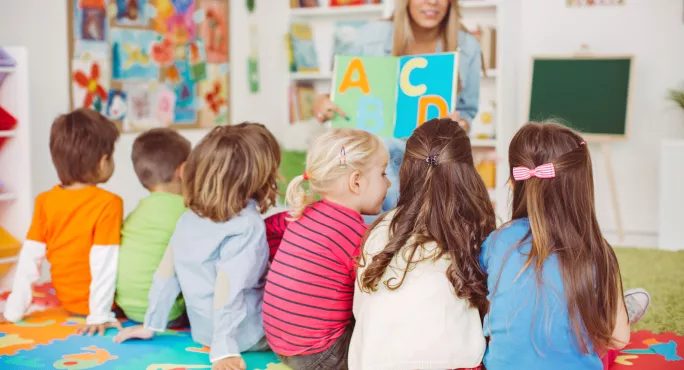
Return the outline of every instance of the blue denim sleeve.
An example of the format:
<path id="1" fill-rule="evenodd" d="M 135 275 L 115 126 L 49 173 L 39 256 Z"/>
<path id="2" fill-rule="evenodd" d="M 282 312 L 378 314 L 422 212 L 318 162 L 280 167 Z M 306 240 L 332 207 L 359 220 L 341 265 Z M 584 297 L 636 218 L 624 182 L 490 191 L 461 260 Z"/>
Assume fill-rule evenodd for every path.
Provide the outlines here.
<path id="1" fill-rule="evenodd" d="M 488 261 L 487 256 L 489 248 L 489 244 L 490 244 L 494 232 L 488 236 L 483 243 L 481 249 L 479 258 L 479 262 L 482 270 L 486 275 L 487 273 L 487 263 Z"/>
<path id="2" fill-rule="evenodd" d="M 161 262 L 153 277 L 153 281 L 148 296 L 148 307 L 144 321 L 144 327 L 153 331 L 162 332 L 167 328 L 167 324 L 170 312 L 181 290 L 178 278 L 173 267 L 173 247 L 169 245 Z"/>
<path id="3" fill-rule="evenodd" d="M 462 46 L 468 48 L 468 53 L 461 53 L 461 56 L 466 55 L 470 56 L 461 60 L 464 65 L 459 69 L 461 81 L 463 85 L 463 91 L 460 92 L 456 110 L 460 112 L 460 117 L 472 122 L 478 112 L 479 104 L 481 73 L 481 49 L 479 43 L 474 39 L 467 44 Z"/>
<path id="4" fill-rule="evenodd" d="M 258 286 L 268 266 L 269 250 L 266 240 L 264 225 L 243 224 L 244 228 L 242 233 L 228 237 L 219 250 L 219 260 L 216 267 L 217 275 L 214 297 L 214 330 L 209 359 L 213 362 L 228 357 L 237 356 L 241 353 L 237 340 L 237 332 L 239 325 L 247 318 L 248 309 L 245 292 Z"/>

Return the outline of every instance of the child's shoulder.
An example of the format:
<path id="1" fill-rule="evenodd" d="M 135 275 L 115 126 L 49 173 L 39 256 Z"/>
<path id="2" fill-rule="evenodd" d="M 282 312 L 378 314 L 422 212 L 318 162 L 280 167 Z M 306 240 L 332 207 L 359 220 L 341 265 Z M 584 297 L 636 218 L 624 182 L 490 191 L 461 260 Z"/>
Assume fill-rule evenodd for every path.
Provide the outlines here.
<path id="1" fill-rule="evenodd" d="M 528 218 L 524 218 L 511 221 L 503 225 L 489 235 L 484 242 L 484 246 L 492 247 L 495 245 L 508 245 L 520 242 L 530 231 L 530 226 Z"/>

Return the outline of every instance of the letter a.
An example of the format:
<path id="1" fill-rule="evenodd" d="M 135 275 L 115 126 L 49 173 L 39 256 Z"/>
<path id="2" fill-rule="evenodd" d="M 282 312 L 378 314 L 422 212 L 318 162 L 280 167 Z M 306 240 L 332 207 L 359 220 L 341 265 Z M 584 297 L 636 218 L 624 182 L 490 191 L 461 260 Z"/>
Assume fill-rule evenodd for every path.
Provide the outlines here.
<path id="1" fill-rule="evenodd" d="M 341 83 L 339 87 L 339 93 L 345 93 L 346 90 L 353 87 L 361 89 L 364 94 L 368 94 L 370 91 L 369 83 L 367 77 L 362 61 L 358 58 L 353 58 L 348 65 Z M 354 80 L 353 77 L 355 70 L 358 74 L 358 79 Z"/>
<path id="2" fill-rule="evenodd" d="M 445 117 L 448 113 L 448 105 L 445 99 L 439 96 L 435 95 L 426 95 L 420 97 L 418 103 L 418 114 L 416 128 L 428 120 L 428 108 L 432 106 L 436 107 L 439 111 L 437 116 L 432 118 L 441 117 Z"/>

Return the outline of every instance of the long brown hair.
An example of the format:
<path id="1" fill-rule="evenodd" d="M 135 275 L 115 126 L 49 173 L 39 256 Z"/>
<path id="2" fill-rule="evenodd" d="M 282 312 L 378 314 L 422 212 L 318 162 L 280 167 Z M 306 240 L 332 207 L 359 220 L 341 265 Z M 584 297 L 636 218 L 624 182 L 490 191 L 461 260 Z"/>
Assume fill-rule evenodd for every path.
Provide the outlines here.
<path id="1" fill-rule="evenodd" d="M 558 258 L 572 329 L 581 350 L 589 354 L 589 344 L 595 351 L 609 348 L 616 322 L 617 307 L 622 291 L 621 277 L 617 259 L 612 248 L 602 236 L 595 213 L 592 167 L 590 153 L 582 137 L 567 127 L 554 123 L 528 123 L 517 132 L 509 145 L 509 163 L 512 178 L 512 168 L 520 166 L 530 168 L 549 163 L 553 164 L 556 177 L 543 179 L 532 177 L 526 180 L 514 182 L 512 219 L 529 218 L 531 230 L 532 247 L 522 271 L 530 267 L 534 269 L 538 286 L 541 282 L 542 270 L 547 257 L 555 254 Z M 523 240 L 529 239 L 529 234 Z"/>
<path id="2" fill-rule="evenodd" d="M 360 288 L 366 292 L 375 291 L 391 261 L 399 253 L 406 253 L 408 264 L 400 280 L 396 282 L 391 279 L 383 283 L 391 290 L 399 288 L 406 276 L 411 264 L 419 262 L 413 260 L 419 247 L 425 243 L 436 242 L 440 251 L 433 257 L 437 259 L 447 255 L 451 262 L 446 274 L 459 298 L 468 299 L 471 305 L 484 312 L 487 306 L 487 294 L 486 277 L 479 266 L 479 255 L 483 241 L 496 227 L 494 211 L 485 186 L 474 166 L 470 141 L 465 131 L 455 122 L 447 118 L 427 121 L 415 130 L 406 143 L 406 149 L 399 173 L 399 185 L 400 193 L 396 210 L 390 224 L 390 240 L 382 252 L 374 256 L 360 278 Z M 383 219 L 384 215 L 371 226 L 371 230 Z M 366 262 L 363 256 L 359 264 L 364 267 Z M 430 164 L 426 159 L 434 159 L 434 165 Z M 363 251 L 365 239 L 362 244 Z"/>

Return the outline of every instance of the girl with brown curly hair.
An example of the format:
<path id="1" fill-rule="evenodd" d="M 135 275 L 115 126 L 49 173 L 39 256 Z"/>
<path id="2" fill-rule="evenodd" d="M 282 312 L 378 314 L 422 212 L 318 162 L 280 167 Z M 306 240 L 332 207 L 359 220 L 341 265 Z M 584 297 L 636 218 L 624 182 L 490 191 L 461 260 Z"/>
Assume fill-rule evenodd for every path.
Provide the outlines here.
<path id="1" fill-rule="evenodd" d="M 371 227 L 363 243 L 354 298 L 353 311 L 356 321 L 349 352 L 349 369 L 393 368 L 398 369 L 453 369 L 478 367 L 486 350 L 480 313 L 486 311 L 486 278 L 478 262 L 481 244 L 496 227 L 494 211 L 484 184 L 474 167 L 470 141 L 465 131 L 450 119 L 433 119 L 418 127 L 406 143 L 406 151 L 399 172 L 399 197 L 397 207 L 379 218 Z"/>

